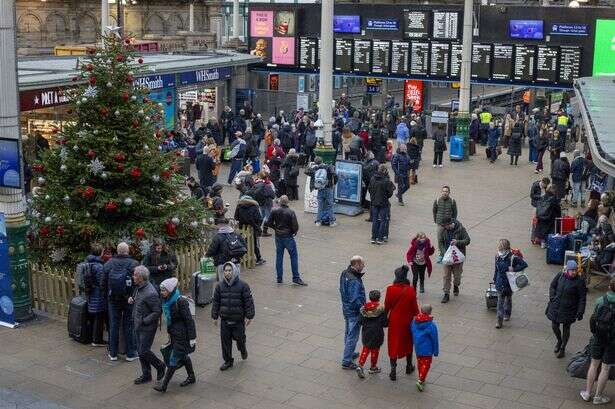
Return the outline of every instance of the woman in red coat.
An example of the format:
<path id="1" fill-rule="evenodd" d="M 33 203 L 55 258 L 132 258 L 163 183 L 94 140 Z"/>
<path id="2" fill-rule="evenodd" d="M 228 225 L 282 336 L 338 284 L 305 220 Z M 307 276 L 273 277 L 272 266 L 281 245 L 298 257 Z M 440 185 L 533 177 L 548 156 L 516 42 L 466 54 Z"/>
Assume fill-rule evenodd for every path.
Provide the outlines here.
<path id="1" fill-rule="evenodd" d="M 412 241 L 406 255 L 407 264 L 411 266 L 413 277 L 412 285 L 416 290 L 418 281 L 420 287 L 420 293 L 424 293 L 424 288 L 425 270 L 427 270 L 428 275 L 430 278 L 432 271 L 432 264 L 430 256 L 434 254 L 435 250 L 427 236 L 423 232 L 419 232 Z"/>
<path id="2" fill-rule="evenodd" d="M 412 337 L 409 329 L 411 322 L 418 313 L 418 308 L 415 290 L 410 284 L 407 278 L 409 268 L 405 265 L 395 270 L 395 279 L 392 285 L 387 288 L 385 300 L 385 312 L 388 313 L 389 324 L 388 331 L 388 351 L 391 367 L 391 371 L 389 376 L 392 381 L 396 381 L 396 375 L 397 359 L 405 357 L 407 362 L 406 369 L 406 374 L 410 374 L 414 371 L 414 367 L 412 363 L 412 354 L 413 346 Z"/>

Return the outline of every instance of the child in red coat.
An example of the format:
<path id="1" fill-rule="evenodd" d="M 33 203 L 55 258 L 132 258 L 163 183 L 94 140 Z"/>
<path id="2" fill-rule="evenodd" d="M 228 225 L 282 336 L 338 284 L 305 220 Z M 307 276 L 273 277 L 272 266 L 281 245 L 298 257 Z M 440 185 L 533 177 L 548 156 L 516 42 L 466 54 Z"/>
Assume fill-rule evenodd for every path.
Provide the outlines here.
<path id="1" fill-rule="evenodd" d="M 413 277 L 413 286 L 416 290 L 417 282 L 420 284 L 420 293 L 424 293 L 425 270 L 427 270 L 428 276 L 430 277 L 432 270 L 432 265 L 430 256 L 434 254 L 435 250 L 425 233 L 419 232 L 413 239 L 406 255 L 406 259 L 409 266 L 411 266 Z"/>

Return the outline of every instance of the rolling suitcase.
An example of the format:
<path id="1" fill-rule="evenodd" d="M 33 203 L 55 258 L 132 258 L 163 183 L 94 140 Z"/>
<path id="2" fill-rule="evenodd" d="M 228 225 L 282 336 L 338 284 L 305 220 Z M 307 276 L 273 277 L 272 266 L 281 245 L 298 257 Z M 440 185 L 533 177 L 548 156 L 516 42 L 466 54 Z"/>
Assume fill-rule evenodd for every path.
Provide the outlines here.
<path id="1" fill-rule="evenodd" d="M 212 302 L 214 288 L 217 278 L 215 274 L 201 274 L 199 271 L 192 274 L 190 287 L 191 289 L 191 297 L 197 306 L 202 307 Z"/>
<path id="2" fill-rule="evenodd" d="M 82 295 L 76 295 L 71 301 L 69 307 L 68 319 L 67 323 L 69 336 L 74 339 L 74 340 L 83 344 L 88 344 L 91 342 L 92 334 L 92 329 L 88 318 L 87 301 Z"/>
<path id="3" fill-rule="evenodd" d="M 566 248 L 567 248 L 568 237 L 563 235 L 557 234 L 549 234 L 547 238 L 546 259 L 546 264 L 554 264 L 563 265 L 565 257 Z"/>
<path id="4" fill-rule="evenodd" d="M 453 136 L 450 141 L 450 149 L 449 147 L 450 160 L 455 161 L 459 161 L 463 160 L 463 139 L 456 136 Z"/>
<path id="5" fill-rule="evenodd" d="M 486 308 L 488 309 L 492 309 L 497 307 L 497 303 L 498 295 L 497 291 L 494 287 L 494 283 L 490 283 L 488 288 L 485 292 L 485 296 Z"/>
<path id="6" fill-rule="evenodd" d="M 576 219 L 572 216 L 563 216 L 560 218 L 556 219 L 556 223 L 558 219 L 560 222 L 560 232 L 562 235 L 566 235 L 572 232 L 576 229 Z"/>
<path id="7" fill-rule="evenodd" d="M 530 232 L 530 242 L 535 245 L 540 245 L 540 240 L 537 240 L 535 237 L 535 230 L 538 223 L 538 219 L 535 215 L 532 219 L 532 224 Z"/>

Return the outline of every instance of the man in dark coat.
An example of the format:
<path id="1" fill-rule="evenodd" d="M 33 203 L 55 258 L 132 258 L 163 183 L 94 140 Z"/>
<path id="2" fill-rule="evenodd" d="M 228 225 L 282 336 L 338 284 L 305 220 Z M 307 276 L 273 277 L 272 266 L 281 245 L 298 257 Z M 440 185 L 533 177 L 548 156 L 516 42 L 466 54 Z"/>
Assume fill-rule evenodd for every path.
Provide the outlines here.
<path id="1" fill-rule="evenodd" d="M 211 241 L 205 255 L 207 257 L 212 257 L 215 265 L 218 269 L 218 275 L 221 276 L 222 265 L 227 262 L 232 262 L 237 263 L 240 261 L 232 258 L 227 251 L 229 239 L 236 239 L 238 236 L 240 240 L 244 240 L 239 234 L 235 233 L 234 228 L 228 225 L 228 221 L 224 221 L 223 223 L 220 223 L 218 231 Z"/>
<path id="2" fill-rule="evenodd" d="M 378 168 L 378 172 L 373 176 L 369 184 L 369 188 L 371 203 L 372 234 L 371 239 L 371 244 L 383 244 L 388 237 L 388 221 L 390 217 L 390 204 L 389 200 L 392 196 L 395 190 L 395 186 L 391 181 L 388 174 L 388 170 L 385 164 L 381 164 Z"/>
<path id="3" fill-rule="evenodd" d="M 255 315 L 255 310 L 254 303 L 249 285 L 240 279 L 236 267 L 233 263 L 229 262 L 224 264 L 223 271 L 223 279 L 216 286 L 213 297 L 211 315 L 217 326 L 217 319 L 220 318 L 220 331 L 222 351 L 224 363 L 220 368 L 221 372 L 233 367 L 234 360 L 232 356 L 232 342 L 234 339 L 244 361 L 248 356 L 246 345 L 246 340 L 245 329 L 250 323 Z"/>
<path id="4" fill-rule="evenodd" d="M 195 163 L 198 174 L 199 182 L 202 188 L 206 188 L 212 186 L 215 182 L 216 184 L 217 176 L 213 175 L 215 167 L 214 152 L 210 151 L 208 152 L 203 152 L 203 154 L 197 153 L 197 158 Z"/>
<path id="5" fill-rule="evenodd" d="M 404 206 L 403 195 L 409 188 L 409 183 L 410 159 L 407 153 L 407 147 L 405 143 L 399 145 L 397 152 L 393 157 L 391 165 L 394 172 L 398 188 L 397 190 L 398 204 Z"/>
<path id="6" fill-rule="evenodd" d="M 358 341 L 360 330 L 360 312 L 362 307 L 366 301 L 364 284 L 362 280 L 365 263 L 361 256 L 356 255 L 351 258 L 349 267 L 341 273 L 340 280 L 340 293 L 342 305 L 342 310 L 345 322 L 344 350 L 343 354 L 342 365 L 342 369 L 356 370 L 357 366 L 353 361 L 359 355 L 354 352 Z"/>
<path id="7" fill-rule="evenodd" d="M 552 165 L 551 172 L 551 176 L 555 190 L 556 198 L 561 201 L 566 195 L 567 185 L 570 173 L 570 165 L 566 156 L 566 152 L 561 152 L 559 158 L 555 159 Z"/>
<path id="8" fill-rule="evenodd" d="M 450 246 L 456 246 L 460 252 L 467 256 L 466 248 L 470 243 L 470 237 L 464 227 L 458 220 L 447 218 L 442 221 L 444 230 L 439 247 L 446 249 Z M 451 279 L 453 282 L 453 292 L 454 296 L 459 296 L 459 287 L 461 283 L 461 278 L 463 270 L 463 263 L 449 265 L 444 265 L 443 289 L 444 293 L 441 303 L 446 303 L 450 300 Z"/>
<path id="9" fill-rule="evenodd" d="M 261 255 L 259 245 L 259 238 L 262 232 L 261 227 L 263 219 L 260 211 L 258 202 L 248 195 L 242 195 L 240 198 L 235 211 L 234 218 L 239 224 L 240 227 L 247 226 L 251 226 L 254 234 L 254 248 L 256 259 L 256 265 L 263 265 L 265 262 Z"/>
<path id="10" fill-rule="evenodd" d="M 548 177 L 544 177 L 540 180 L 536 181 L 532 184 L 530 193 L 531 205 L 532 207 L 536 208 L 539 201 L 543 194 L 543 191 L 548 187 L 550 183 L 550 179 Z"/>
<path id="11" fill-rule="evenodd" d="M 366 197 L 372 177 L 378 172 L 379 162 L 375 159 L 375 155 L 371 151 L 366 153 L 366 159 L 362 166 L 362 185 L 363 183 L 362 192 L 362 207 L 369 209 L 370 207 L 370 202 L 366 200 Z M 371 213 L 370 217 L 369 221 L 371 221 Z"/>
<path id="12" fill-rule="evenodd" d="M 151 351 L 161 314 L 161 303 L 158 291 L 149 280 L 150 276 L 149 270 L 143 266 L 137 266 L 134 271 L 133 276 L 133 280 L 136 288 L 129 302 L 133 307 L 132 317 L 136 339 L 137 351 L 141 365 L 142 371 L 142 375 L 133 382 L 138 385 L 152 381 L 151 370 L 152 366 L 157 370 L 157 381 L 163 380 L 165 372 L 165 364 Z"/>
<path id="13" fill-rule="evenodd" d="M 161 283 L 161 282 L 173 275 L 178 263 L 175 255 L 163 242 L 156 241 L 148 253 L 143 260 L 142 264 L 149 270 L 150 276 L 149 276 L 157 291 Z"/>

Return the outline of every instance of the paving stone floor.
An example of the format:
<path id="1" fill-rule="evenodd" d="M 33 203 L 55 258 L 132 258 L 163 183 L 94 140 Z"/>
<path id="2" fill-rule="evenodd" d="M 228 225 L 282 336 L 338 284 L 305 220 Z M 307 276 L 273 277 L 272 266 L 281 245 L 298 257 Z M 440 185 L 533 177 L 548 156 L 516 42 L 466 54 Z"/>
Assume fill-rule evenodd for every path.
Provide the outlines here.
<path id="1" fill-rule="evenodd" d="M 52 408 L 61 405 L 72 408 L 119 408 L 300 409 L 386 408 L 395 409 L 528 409 L 532 408 L 571 409 L 587 407 L 577 396 L 582 383 L 565 375 L 566 360 L 557 360 L 552 353 L 554 339 L 544 313 L 550 281 L 558 267 L 544 264 L 544 251 L 529 245 L 529 223 L 532 212 L 528 198 L 530 182 L 534 179 L 533 169 L 526 163 L 527 149 L 519 167 L 508 166 L 506 156 L 493 166 L 480 155 L 465 163 L 445 163 L 443 170 L 430 167 L 431 145 L 427 144 L 417 186 L 412 186 L 404 208 L 393 204 L 390 242 L 382 247 L 369 244 L 370 225 L 360 216 L 353 218 L 340 216 L 338 228 L 315 227 L 312 215 L 303 213 L 303 202 L 293 202 L 301 227 L 298 237 L 301 273 L 310 286 L 306 288 L 275 284 L 273 239 L 262 238 L 262 248 L 267 264 L 241 274 L 253 289 L 258 315 L 247 331 L 250 359 L 237 362 L 233 369 L 222 374 L 218 330 L 209 319 L 209 306 L 197 312 L 198 347 L 193 359 L 198 379 L 196 385 L 180 389 L 178 384 L 186 376 L 180 370 L 164 396 L 152 390 L 151 385 L 136 386 L 132 383 L 139 369 L 139 363 L 109 362 L 104 349 L 80 345 L 67 338 L 65 321 L 48 319 L 13 330 L 0 328 L 0 407 Z M 421 230 L 435 238 L 431 206 L 442 184 L 452 185 L 452 196 L 457 200 L 460 220 L 472 235 L 460 295 L 445 305 L 440 304 L 442 268 L 437 264 L 419 301 L 432 303 L 440 332 L 441 353 L 433 365 L 426 390 L 419 394 L 414 385 L 414 376 L 401 375 L 396 383 L 390 382 L 385 372 L 360 381 L 354 372 L 340 370 L 344 326 L 339 302 L 338 277 L 352 255 L 361 253 L 367 260 L 366 289 L 383 289 L 393 280 L 393 270 L 403 262 L 410 236 Z M 512 320 L 501 330 L 495 330 L 495 312 L 484 309 L 484 290 L 492 277 L 496 240 L 503 237 L 509 238 L 515 247 L 520 247 L 528 260 L 531 286 L 514 296 Z M 583 347 L 588 339 L 588 312 L 584 321 L 573 325 L 568 355 Z M 380 356 L 380 365 L 388 371 L 386 346 Z M 227 187 L 224 196 L 231 202 L 236 201 L 236 192 Z M 590 290 L 588 307 L 602 291 Z M 163 343 L 167 336 L 159 334 L 157 343 Z M 610 384 L 607 392 L 615 396 L 615 390 Z"/>

